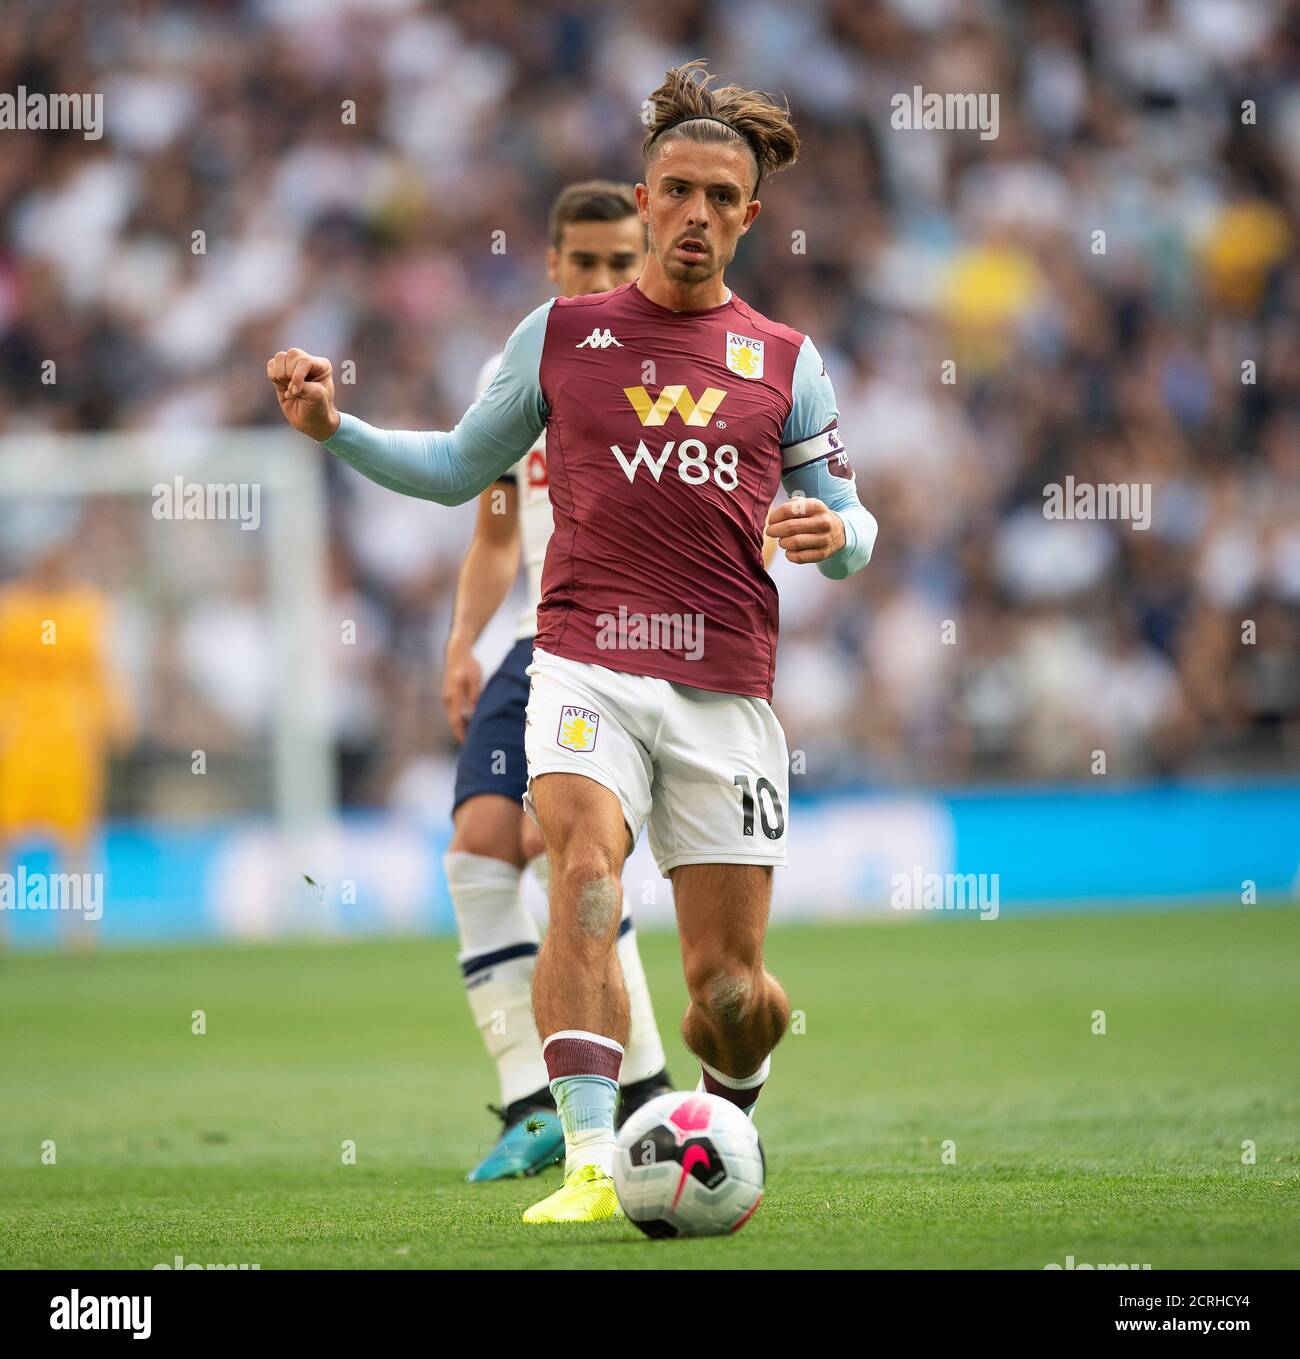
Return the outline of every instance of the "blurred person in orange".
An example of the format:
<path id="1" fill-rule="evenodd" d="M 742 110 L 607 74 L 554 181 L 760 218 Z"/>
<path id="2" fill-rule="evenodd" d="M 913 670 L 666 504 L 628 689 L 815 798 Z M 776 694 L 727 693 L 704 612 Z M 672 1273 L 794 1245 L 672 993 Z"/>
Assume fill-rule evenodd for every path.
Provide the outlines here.
<path id="1" fill-rule="evenodd" d="M 133 725 L 127 694 L 109 654 L 111 602 L 99 588 L 78 577 L 73 543 L 65 540 L 37 552 L 18 576 L 0 588 L 0 869 L 14 864 L 13 854 L 25 840 L 49 837 L 57 854 L 60 874 L 85 875 L 91 863 L 93 839 L 102 817 L 109 752 L 129 741 Z M 94 937 L 86 925 L 102 913 L 102 897 L 94 909 L 58 911 L 61 938 L 74 947 L 89 947 Z M 15 908 L 32 904 L 14 900 Z"/>

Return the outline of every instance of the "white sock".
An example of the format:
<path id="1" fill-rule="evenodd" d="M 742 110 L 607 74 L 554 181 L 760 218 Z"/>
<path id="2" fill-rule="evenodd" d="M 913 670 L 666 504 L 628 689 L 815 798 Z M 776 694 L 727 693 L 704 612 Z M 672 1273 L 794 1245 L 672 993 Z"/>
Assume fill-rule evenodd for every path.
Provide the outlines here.
<path id="1" fill-rule="evenodd" d="M 522 901 L 519 869 L 498 859 L 458 851 L 445 854 L 444 865 L 460 937 L 459 956 L 471 1010 L 488 1052 L 497 1066 L 502 1104 L 509 1104 L 546 1087 L 549 1081 L 531 1009 L 531 981 L 540 939 L 536 925 Z"/>
<path id="2" fill-rule="evenodd" d="M 734 1077 L 720 1071 L 697 1057 L 703 1070 L 696 1090 L 706 1090 L 705 1074 L 718 1084 L 731 1090 L 742 1092 L 761 1088 L 770 1077 L 771 1061 L 769 1054 L 756 1072 L 747 1077 Z M 741 1110 L 752 1120 L 757 1102 L 757 1096 Z"/>
<path id="3" fill-rule="evenodd" d="M 565 1176 L 586 1165 L 595 1165 L 612 1177 L 616 1147 L 613 1120 L 617 1086 L 610 1082 L 584 1078 L 555 1081 L 551 1087 L 565 1133 L 566 1151 Z M 581 1121 L 595 1123 L 599 1119 L 598 1126 L 573 1127 L 575 1102 L 579 1105 Z"/>
<path id="4" fill-rule="evenodd" d="M 629 998 L 630 1016 L 629 1037 L 620 1071 L 620 1084 L 629 1085 L 656 1074 L 665 1068 L 666 1058 L 655 1017 L 647 980 L 637 944 L 636 933 L 631 926 L 631 906 L 625 894 L 623 901 L 623 918 L 618 945 L 618 954 Z"/>
<path id="5" fill-rule="evenodd" d="M 612 1176 L 615 1152 L 614 1113 L 619 1086 L 614 1078 L 624 1054 L 620 1043 L 591 1031 L 565 1030 L 548 1036 L 544 1049 L 551 1076 L 550 1088 L 555 1098 L 566 1141 L 566 1176 L 585 1165 L 594 1165 Z"/>

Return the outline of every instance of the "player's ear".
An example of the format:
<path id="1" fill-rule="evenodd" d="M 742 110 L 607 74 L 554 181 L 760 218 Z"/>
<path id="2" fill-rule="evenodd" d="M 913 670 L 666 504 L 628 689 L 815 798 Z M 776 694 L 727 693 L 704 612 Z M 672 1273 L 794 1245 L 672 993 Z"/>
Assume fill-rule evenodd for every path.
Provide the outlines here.
<path id="1" fill-rule="evenodd" d="M 634 191 L 639 215 L 643 223 L 649 224 L 649 211 L 650 193 L 646 183 L 637 183 Z"/>
<path id="2" fill-rule="evenodd" d="M 761 201 L 757 199 L 751 199 L 746 206 L 744 218 L 740 230 L 741 235 L 746 233 L 761 210 Z"/>
<path id="3" fill-rule="evenodd" d="M 557 250 L 554 246 L 550 246 L 547 250 L 546 263 L 548 280 L 559 283 L 558 274 L 559 254 Z"/>

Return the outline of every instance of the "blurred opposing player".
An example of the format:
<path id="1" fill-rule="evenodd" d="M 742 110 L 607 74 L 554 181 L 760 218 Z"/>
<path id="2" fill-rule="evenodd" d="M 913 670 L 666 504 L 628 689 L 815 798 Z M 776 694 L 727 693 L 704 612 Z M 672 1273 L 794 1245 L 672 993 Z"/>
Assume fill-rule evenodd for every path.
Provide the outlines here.
<path id="1" fill-rule="evenodd" d="M 544 556 L 553 531 L 544 436 L 492 487 L 480 495 L 475 533 L 461 570 L 443 671 L 443 699 L 455 736 L 462 741 L 453 806 L 453 836 L 444 863 L 460 937 L 459 959 L 472 1013 L 498 1071 L 504 1132 L 494 1148 L 468 1177 L 476 1182 L 534 1173 L 564 1156 L 564 1141 L 531 1008 L 531 985 L 540 936 L 521 895 L 521 872 L 530 864 L 546 888 L 546 862 L 540 833 L 521 807 L 526 785 L 525 714 Z M 645 235 L 632 186 L 591 180 L 566 187 L 552 206 L 547 271 L 563 298 L 606 291 L 637 277 L 645 261 Z M 624 898 L 617 950 L 629 995 L 631 1028 L 620 1071 L 620 1120 L 671 1086 L 628 905 Z M 472 647 L 511 589 L 523 549 L 529 597 L 517 626 L 515 645 L 485 686 Z M 477 395 L 487 388 L 501 361 L 497 354 L 480 373 Z"/>
<path id="2" fill-rule="evenodd" d="M 92 840 L 101 820 L 108 753 L 129 736 L 131 721 L 125 691 L 112 664 L 107 643 L 110 608 L 105 594 L 77 578 L 70 564 L 70 547 L 61 544 L 41 551 L 20 576 L 0 588 L 0 870 L 7 871 L 19 840 L 42 835 L 53 841 L 61 874 L 84 874 L 90 871 Z M 58 914 L 62 939 L 78 947 L 88 947 L 93 939 L 82 917 Z"/>
<path id="3" fill-rule="evenodd" d="M 591 297 L 555 300 L 534 311 L 513 333 L 493 382 L 451 433 L 379 431 L 335 409 L 330 362 L 295 350 L 273 356 L 267 368 L 286 419 L 375 480 L 406 493 L 455 504 L 484 489 L 545 430 L 555 531 L 546 558 L 528 710 L 529 802 L 541 825 L 551 872 L 550 923 L 534 972 L 534 1013 L 566 1140 L 566 1183 L 523 1215 L 527 1222 L 594 1221 L 619 1213 L 612 1177 L 617 1080 L 630 1023 L 617 949 L 623 860 L 645 823 L 660 871 L 672 880 L 689 1000 L 681 1034 L 701 1063 L 703 1088 L 750 1111 L 769 1073 L 769 1056 L 788 1024 L 789 1000 L 763 963 L 773 866 L 786 862 L 789 756 L 770 703 L 778 627 L 776 590 L 762 563 L 763 523 L 790 559 L 841 579 L 868 563 L 878 526 L 860 502 L 839 435 L 835 393 L 811 339 L 754 311 L 724 285 L 723 270 L 760 210 L 761 178 L 794 162 L 799 142 L 787 112 L 762 94 L 733 87 L 711 90 L 698 62 L 670 71 L 654 95 L 637 207 L 649 228 L 650 255 L 637 282 Z M 792 498 L 767 512 L 779 481 Z"/>

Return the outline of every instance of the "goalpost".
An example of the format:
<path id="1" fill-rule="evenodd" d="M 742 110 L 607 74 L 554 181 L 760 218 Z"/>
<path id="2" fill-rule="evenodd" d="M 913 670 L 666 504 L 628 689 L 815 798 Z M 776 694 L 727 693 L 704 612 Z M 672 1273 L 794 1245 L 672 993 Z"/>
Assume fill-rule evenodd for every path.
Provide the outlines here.
<path id="1" fill-rule="evenodd" d="M 227 597 L 232 579 L 243 574 L 265 585 L 251 613 L 262 615 L 272 643 L 266 660 L 270 697 L 261 731 L 226 735 L 247 784 L 227 793 L 237 806 L 271 813 L 282 829 L 295 833 L 318 823 L 337 805 L 330 716 L 330 659 L 326 629 L 326 511 L 323 458 L 299 437 L 283 431 L 219 430 L 88 434 L 18 433 L 0 438 L 0 516 L 10 525 L 0 555 L 10 571 L 22 567 L 24 522 L 35 526 L 57 500 L 67 500 L 86 513 L 82 518 L 119 546 L 82 574 L 116 602 L 127 596 L 138 625 L 131 637 L 112 639 L 126 648 L 136 687 L 154 685 L 169 663 L 158 660 L 178 646 L 176 623 L 191 611 Z M 149 814 L 167 818 L 170 808 L 149 807 Z M 145 707 L 159 695 L 135 693 Z M 150 742 L 148 729 L 138 733 L 137 746 Z"/>

